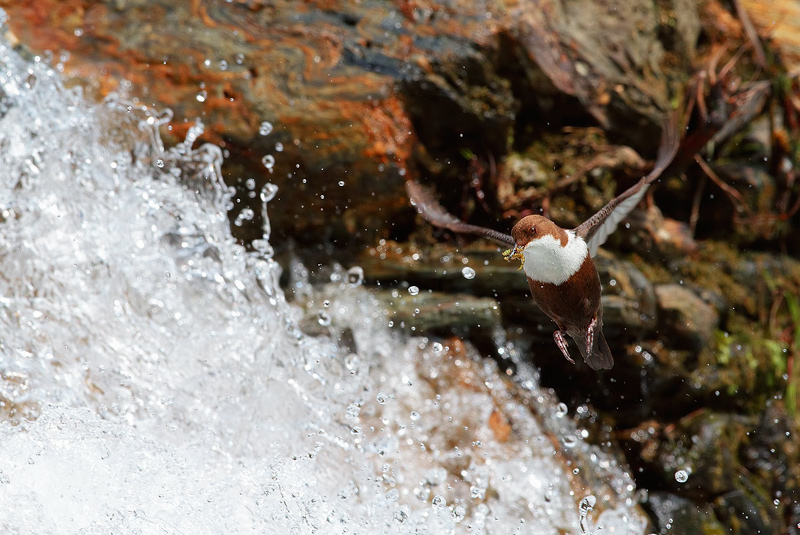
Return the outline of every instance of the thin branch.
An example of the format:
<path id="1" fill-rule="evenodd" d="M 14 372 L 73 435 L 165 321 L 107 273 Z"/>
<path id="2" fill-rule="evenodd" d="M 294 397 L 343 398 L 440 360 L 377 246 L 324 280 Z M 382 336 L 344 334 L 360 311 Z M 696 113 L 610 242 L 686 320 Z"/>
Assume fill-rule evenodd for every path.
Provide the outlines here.
<path id="1" fill-rule="evenodd" d="M 764 70 L 767 66 L 767 59 L 764 49 L 757 32 L 742 4 L 741 0 L 733 0 L 733 3 L 746 34 L 753 46 L 756 63 Z"/>
<path id="2" fill-rule="evenodd" d="M 741 195 L 738 191 L 727 184 L 717 175 L 699 154 L 696 154 L 694 159 L 709 178 L 728 195 L 738 212 L 746 212 L 748 216 L 752 215 L 751 211 L 744 201 Z"/>

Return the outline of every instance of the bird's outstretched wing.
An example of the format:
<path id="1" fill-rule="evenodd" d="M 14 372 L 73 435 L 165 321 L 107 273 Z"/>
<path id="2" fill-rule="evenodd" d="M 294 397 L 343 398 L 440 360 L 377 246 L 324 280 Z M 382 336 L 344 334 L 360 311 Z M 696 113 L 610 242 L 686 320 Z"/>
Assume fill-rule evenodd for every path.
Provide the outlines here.
<path id="1" fill-rule="evenodd" d="M 510 235 L 491 229 L 470 224 L 464 222 L 448 212 L 438 202 L 430 189 L 413 180 L 408 180 L 406 184 L 406 190 L 410 200 L 422 217 L 433 225 L 451 230 L 455 232 L 475 235 L 490 239 L 506 246 L 514 246 L 514 240 Z"/>
<path id="2" fill-rule="evenodd" d="M 657 158 L 652 171 L 627 190 L 612 200 L 586 221 L 574 229 L 576 235 L 585 239 L 592 257 L 596 255 L 598 249 L 614 231 L 618 225 L 638 204 L 643 197 L 650 184 L 656 180 L 672 161 L 676 154 L 679 144 L 678 122 L 677 114 L 673 113 L 668 120 L 663 129 L 661 143 L 658 151 Z"/>

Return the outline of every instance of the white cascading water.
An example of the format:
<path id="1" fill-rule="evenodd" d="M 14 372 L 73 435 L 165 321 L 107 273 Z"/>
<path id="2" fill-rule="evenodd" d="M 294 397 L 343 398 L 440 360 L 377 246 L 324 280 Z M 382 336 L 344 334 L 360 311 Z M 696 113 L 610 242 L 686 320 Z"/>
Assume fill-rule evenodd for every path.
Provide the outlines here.
<path id="1" fill-rule="evenodd" d="M 368 534 L 529 533 L 538 535 L 589 532 L 643 534 L 647 523 L 637 506 L 631 477 L 599 450 L 574 437 L 575 425 L 530 378 L 523 380 L 528 401 L 509 395 L 496 365 L 468 348 L 455 358 L 438 343 L 395 335 L 357 272 L 333 268 L 331 284 L 312 288 L 297 266 L 292 282 L 299 300 L 288 304 L 277 282 L 281 268 L 271 257 L 268 235 L 249 253 L 232 239 L 227 217 L 232 195 L 221 179 L 219 148 L 193 145 L 198 129 L 180 146 L 164 150 L 158 132 L 170 115 L 113 99 L 97 105 L 86 103 L 77 88 L 67 89 L 45 59 L 23 60 L 4 39 L 0 44 L 0 533 L 169 533 Z M 560 447 L 578 451 L 605 480 L 595 488 L 578 488 L 570 468 L 557 461 Z M 512 438 L 501 442 L 486 424 L 496 406 L 515 424 Z M 472 386 L 443 377 L 463 372 Z M 561 431 L 561 442 L 551 440 L 542 427 Z M 262 191 L 265 209 L 274 190 Z M 522 378 L 531 371 L 519 363 Z"/>

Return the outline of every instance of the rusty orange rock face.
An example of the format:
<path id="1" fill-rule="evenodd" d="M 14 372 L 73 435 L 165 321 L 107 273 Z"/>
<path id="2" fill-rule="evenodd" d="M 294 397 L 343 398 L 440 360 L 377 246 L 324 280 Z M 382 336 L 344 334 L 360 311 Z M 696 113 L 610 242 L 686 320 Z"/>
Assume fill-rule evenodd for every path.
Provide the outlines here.
<path id="1" fill-rule="evenodd" d="M 497 0 L 451 2 L 366 0 L 360 2 L 291 0 L 279 3 L 252 1 L 119 0 L 101 3 L 76 0 L 0 0 L 10 18 L 8 26 L 24 45 L 35 52 L 70 53 L 64 64 L 65 76 L 99 99 L 116 90 L 149 106 L 172 108 L 174 115 L 166 140 L 179 141 L 196 118 L 207 128 L 201 140 L 217 144 L 231 152 L 222 171 L 233 186 L 253 177 L 257 183 L 274 182 L 281 189 L 269 209 L 275 241 L 290 237 L 302 243 L 332 242 L 362 244 L 393 235 L 395 219 L 408 211 L 402 185 L 408 175 L 451 167 L 454 177 L 461 173 L 458 154 L 464 149 L 488 158 L 500 159 L 508 150 L 519 102 L 542 91 L 535 85 L 548 76 L 562 83 L 545 82 L 550 93 L 555 87 L 586 101 L 588 111 L 607 123 L 606 105 L 621 109 L 620 100 L 590 102 L 601 88 L 626 82 L 618 73 L 612 80 L 593 61 L 604 56 L 569 35 L 570 27 L 558 21 L 569 15 L 550 0 L 528 0 L 508 5 Z M 508 41 L 524 63 L 543 66 L 537 75 L 523 65 L 520 83 L 507 81 Z M 557 72 L 555 54 L 574 60 L 583 54 L 589 74 Z M 632 92 L 651 87 L 662 93 L 632 102 L 665 102 L 662 84 L 630 84 Z M 244 240 L 259 236 L 258 220 L 251 228 L 235 229 Z M 414 160 L 420 142 L 430 161 L 421 166 Z M 269 153 L 276 158 L 271 174 L 260 162 Z M 540 38 L 552 31 L 552 50 L 543 50 Z M 236 210 L 249 204 L 260 214 L 260 209 L 245 194 Z M 269 135 L 258 134 L 265 120 L 275 127 Z M 643 42 L 656 37 L 635 30 Z"/>

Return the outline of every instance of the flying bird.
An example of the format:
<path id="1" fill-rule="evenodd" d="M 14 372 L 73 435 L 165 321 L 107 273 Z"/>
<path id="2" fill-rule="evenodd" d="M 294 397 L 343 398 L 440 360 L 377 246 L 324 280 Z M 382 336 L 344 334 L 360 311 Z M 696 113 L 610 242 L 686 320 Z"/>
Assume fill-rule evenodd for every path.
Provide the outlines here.
<path id="1" fill-rule="evenodd" d="M 664 128 L 657 158 L 652 171 L 607 204 L 582 224 L 573 229 L 563 229 L 548 218 L 538 215 L 530 215 L 522 218 L 513 227 L 510 235 L 491 229 L 466 223 L 446 211 L 437 201 L 430 189 L 413 180 L 406 181 L 406 190 L 411 201 L 423 218 L 432 224 L 459 233 L 472 234 L 493 240 L 511 248 L 504 253 L 506 260 L 518 259 L 527 277 L 533 300 L 557 326 L 554 336 L 555 342 L 567 360 L 573 364 L 565 334 L 569 336 L 577 346 L 586 363 L 593 369 L 612 369 L 614 360 L 602 330 L 601 284 L 597 270 L 592 259 L 600 246 L 642 199 L 650 184 L 656 180 L 675 157 L 679 141 L 676 118 L 672 116 Z"/>

